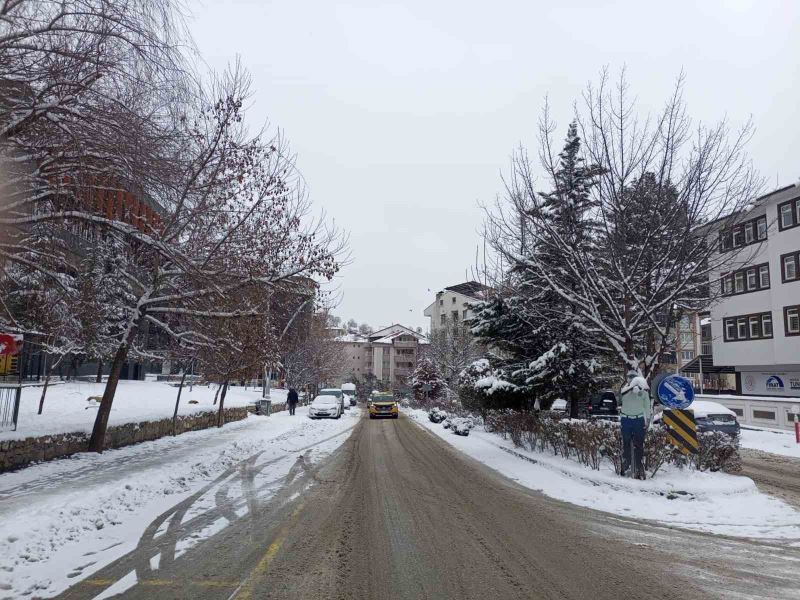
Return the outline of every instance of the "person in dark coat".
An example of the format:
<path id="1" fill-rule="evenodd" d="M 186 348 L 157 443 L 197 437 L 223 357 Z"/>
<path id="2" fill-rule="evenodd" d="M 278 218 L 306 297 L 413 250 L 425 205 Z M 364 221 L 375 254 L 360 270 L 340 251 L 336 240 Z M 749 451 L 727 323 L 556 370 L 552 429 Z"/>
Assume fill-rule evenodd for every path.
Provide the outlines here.
<path id="1" fill-rule="evenodd" d="M 288 394 L 287 398 L 287 402 L 289 409 L 290 415 L 294 415 L 296 407 L 299 401 L 299 397 L 297 392 L 294 388 L 290 388 Z"/>

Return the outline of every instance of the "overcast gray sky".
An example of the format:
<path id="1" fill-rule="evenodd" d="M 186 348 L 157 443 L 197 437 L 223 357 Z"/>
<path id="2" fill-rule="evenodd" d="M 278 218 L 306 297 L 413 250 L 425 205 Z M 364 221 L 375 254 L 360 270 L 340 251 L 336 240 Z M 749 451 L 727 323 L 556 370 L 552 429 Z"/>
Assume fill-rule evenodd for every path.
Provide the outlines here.
<path id="1" fill-rule="evenodd" d="M 396 322 L 429 328 L 422 312 L 437 290 L 464 280 L 466 270 L 474 264 L 482 217 L 478 202 L 491 202 L 501 190 L 500 173 L 506 169 L 510 153 L 520 142 L 534 148 L 535 125 L 546 94 L 563 131 L 572 115 L 572 103 L 605 64 L 615 71 L 626 64 L 631 85 L 643 111 L 658 108 L 682 68 L 687 77 L 685 98 L 693 118 L 709 121 L 727 115 L 734 124 L 753 116 L 757 131 L 749 149 L 756 166 L 774 187 L 800 179 L 800 123 L 797 106 L 800 89 L 800 2 L 740 0 L 691 2 L 512 1 L 474 2 L 411 0 L 399 3 L 377 1 L 191 1 L 191 29 L 202 55 L 211 67 L 221 69 L 238 55 L 252 73 L 256 92 L 250 118 L 255 126 L 267 120 L 284 131 L 298 155 L 298 164 L 308 183 L 314 203 L 351 234 L 352 263 L 336 279 L 343 298 L 335 313 L 377 326 Z"/>

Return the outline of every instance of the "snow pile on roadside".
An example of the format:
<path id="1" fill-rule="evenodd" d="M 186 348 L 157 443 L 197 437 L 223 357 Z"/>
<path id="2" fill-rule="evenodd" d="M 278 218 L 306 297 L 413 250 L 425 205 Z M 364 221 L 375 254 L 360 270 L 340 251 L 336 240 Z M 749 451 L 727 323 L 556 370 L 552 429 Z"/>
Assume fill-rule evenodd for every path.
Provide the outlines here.
<path id="1" fill-rule="evenodd" d="M 17 431 L 0 432 L 0 441 L 74 432 L 91 432 L 99 405 L 98 401 L 88 401 L 90 397 L 101 397 L 106 384 L 75 381 L 49 387 L 46 395 L 43 414 L 37 414 L 42 387 L 23 387 Z M 117 389 L 109 420 L 109 426 L 172 418 L 178 388 L 166 382 L 121 380 Z M 188 383 L 182 391 L 179 415 L 189 415 L 218 409 L 213 403 L 217 386 L 194 386 L 190 393 Z M 246 406 L 261 398 L 261 388 L 230 387 L 226 393 L 225 407 Z M 272 402 L 284 402 L 288 391 L 274 388 L 271 393 Z"/>
<path id="2" fill-rule="evenodd" d="M 206 491 L 193 501 L 187 515 L 215 509 L 217 493 L 224 488 L 224 496 L 246 513 L 248 505 L 236 480 L 242 461 L 252 457 L 259 474 L 255 482 L 261 502 L 273 494 L 280 479 L 286 475 L 304 449 L 304 460 L 313 462 L 336 449 L 346 438 L 360 413 L 352 409 L 340 420 L 311 421 L 302 407 L 293 418 L 286 411 L 267 417 L 252 416 L 223 428 L 198 431 L 97 454 L 86 454 L 36 465 L 20 471 L 0 475 L 0 598 L 51 597 L 133 550 L 150 523 L 159 515 L 207 487 Z M 227 525 L 227 521 L 217 523 L 218 527 L 195 532 L 177 548 L 181 553 Z"/>
<path id="3" fill-rule="evenodd" d="M 585 507 L 632 518 L 654 520 L 666 525 L 724 535 L 753 538 L 780 539 L 800 547 L 800 513 L 780 500 L 759 492 L 751 479 L 733 475 L 666 468 L 654 479 L 643 481 L 619 477 L 608 467 L 599 471 L 587 469 L 572 461 L 548 454 L 528 451 L 515 447 L 510 441 L 477 428 L 467 437 L 455 436 L 437 424 L 431 423 L 424 410 L 407 410 L 407 414 L 418 423 L 468 455 L 526 487 L 540 491 L 551 497 Z"/>
<path id="4" fill-rule="evenodd" d="M 740 443 L 741 447 L 775 454 L 789 457 L 800 458 L 800 444 L 797 443 L 794 432 L 787 432 L 783 431 L 747 429 L 743 428 L 740 435 Z"/>

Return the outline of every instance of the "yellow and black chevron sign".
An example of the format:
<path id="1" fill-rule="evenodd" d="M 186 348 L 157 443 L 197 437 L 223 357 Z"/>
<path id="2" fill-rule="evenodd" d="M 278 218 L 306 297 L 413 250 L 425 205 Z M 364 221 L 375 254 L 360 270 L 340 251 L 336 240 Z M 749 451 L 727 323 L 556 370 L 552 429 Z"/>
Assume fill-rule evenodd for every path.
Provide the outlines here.
<path id="1" fill-rule="evenodd" d="M 670 436 L 671 443 L 677 447 L 683 454 L 698 453 L 699 446 L 696 423 L 693 411 L 680 409 L 668 409 L 663 411 L 663 422 L 667 425 Z"/>

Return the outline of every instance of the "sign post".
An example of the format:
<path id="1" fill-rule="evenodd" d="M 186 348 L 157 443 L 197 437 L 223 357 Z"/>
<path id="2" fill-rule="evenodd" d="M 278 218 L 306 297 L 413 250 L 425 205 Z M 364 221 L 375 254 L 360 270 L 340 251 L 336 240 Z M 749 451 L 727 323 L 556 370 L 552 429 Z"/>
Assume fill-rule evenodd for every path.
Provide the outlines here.
<path id="1" fill-rule="evenodd" d="M 800 444 L 800 406 L 796 405 L 792 405 L 791 410 L 793 414 L 794 427 L 796 438 L 796 443 Z"/>
<path id="2" fill-rule="evenodd" d="M 694 391 L 691 382 L 686 378 L 676 375 L 670 375 L 660 380 L 657 387 L 657 394 L 660 401 L 666 408 L 663 412 L 663 421 L 668 428 L 670 436 L 670 442 L 685 454 L 696 454 L 699 449 L 699 442 L 697 436 L 697 428 L 694 413 L 688 409 L 694 399 Z"/>

